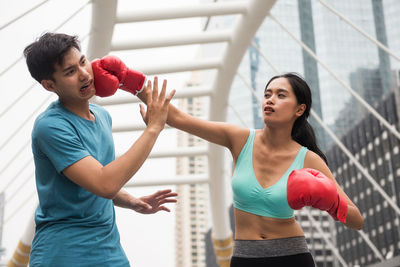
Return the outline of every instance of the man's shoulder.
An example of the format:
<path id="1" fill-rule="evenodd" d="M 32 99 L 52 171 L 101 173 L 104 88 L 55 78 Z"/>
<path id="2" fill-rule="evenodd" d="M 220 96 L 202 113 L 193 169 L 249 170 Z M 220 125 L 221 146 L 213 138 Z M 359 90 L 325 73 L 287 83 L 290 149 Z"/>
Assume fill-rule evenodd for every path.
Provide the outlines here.
<path id="1" fill-rule="evenodd" d="M 58 107 L 56 103 L 51 103 L 48 108 L 39 115 L 36 119 L 34 123 L 32 132 L 33 136 L 36 133 L 41 133 L 49 131 L 54 128 L 66 127 L 69 123 L 68 122 L 67 115 L 63 111 L 62 109 Z"/>
<path id="2" fill-rule="evenodd" d="M 51 103 L 45 111 L 44 111 L 37 117 L 35 121 L 35 125 L 44 125 L 55 122 L 55 121 L 64 120 L 66 116 L 58 106 L 54 103 Z"/>

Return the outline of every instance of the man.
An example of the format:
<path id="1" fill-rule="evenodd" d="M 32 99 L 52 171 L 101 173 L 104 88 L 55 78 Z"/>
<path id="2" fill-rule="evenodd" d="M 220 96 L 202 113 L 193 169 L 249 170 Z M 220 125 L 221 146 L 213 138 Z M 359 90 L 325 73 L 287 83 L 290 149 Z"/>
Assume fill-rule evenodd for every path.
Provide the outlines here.
<path id="1" fill-rule="evenodd" d="M 130 266 L 120 243 L 119 234 L 116 226 L 114 205 L 135 210 L 142 213 L 154 213 L 160 210 L 170 211 L 162 204 L 177 201 L 173 198 L 177 195 L 169 190 L 163 190 L 148 196 L 137 199 L 121 189 L 144 163 L 166 122 L 168 105 L 174 94 L 173 90 L 166 98 L 164 89 L 159 95 L 157 90 L 146 94 L 149 103 L 146 117 L 147 127 L 142 134 L 124 155 L 115 160 L 111 118 L 107 111 L 99 106 L 89 103 L 89 99 L 95 95 L 96 91 L 91 63 L 81 53 L 79 43 L 76 36 L 53 33 L 47 33 L 25 48 L 24 53 L 30 73 L 45 89 L 58 95 L 58 100 L 54 102 L 36 119 L 32 133 L 32 147 L 36 171 L 36 183 L 39 200 L 39 205 L 35 214 L 36 228 L 30 256 L 30 266 Z M 121 84 L 128 87 L 134 84 L 143 88 L 134 88 L 139 94 L 143 90 L 151 91 L 151 81 L 145 87 L 143 77 L 138 75 L 135 83 Z"/>

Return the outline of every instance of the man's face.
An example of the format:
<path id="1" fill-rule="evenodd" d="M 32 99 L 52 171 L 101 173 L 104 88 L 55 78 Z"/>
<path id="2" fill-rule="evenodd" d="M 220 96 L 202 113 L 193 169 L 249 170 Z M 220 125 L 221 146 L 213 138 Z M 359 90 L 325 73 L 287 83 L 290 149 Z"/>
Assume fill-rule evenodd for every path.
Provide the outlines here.
<path id="1" fill-rule="evenodd" d="M 48 90 L 56 93 L 64 105 L 72 105 L 88 101 L 95 93 L 93 74 L 91 64 L 79 50 L 75 48 L 71 48 L 66 54 L 61 65 L 57 64 L 55 66 L 55 72 L 53 76 L 54 81 L 50 80 L 46 80 L 42 81 L 42 85 Z"/>

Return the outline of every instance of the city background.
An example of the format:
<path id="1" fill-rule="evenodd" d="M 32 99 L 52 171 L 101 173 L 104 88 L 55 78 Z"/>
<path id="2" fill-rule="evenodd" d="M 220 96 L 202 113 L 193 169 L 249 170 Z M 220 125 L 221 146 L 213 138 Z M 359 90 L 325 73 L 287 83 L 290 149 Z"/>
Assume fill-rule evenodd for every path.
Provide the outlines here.
<path id="1" fill-rule="evenodd" d="M 306 79 L 312 90 L 314 115 L 309 119 L 316 131 L 319 142 L 327 156 L 330 169 L 344 190 L 359 208 L 365 220 L 362 231 L 349 230 L 320 211 L 306 208 L 295 213 L 304 231 L 311 251 L 318 266 L 400 266 L 400 157 L 399 153 L 400 77 L 400 2 L 395 0 L 297 0 L 278 0 L 257 29 L 241 59 L 227 94 L 223 97 L 216 96 L 204 89 L 214 87 L 224 68 L 211 60 L 225 54 L 241 36 L 225 37 L 226 32 L 251 19 L 241 8 L 258 1 L 209 1 L 202 0 L 189 3 L 201 6 L 221 5 L 219 14 L 205 15 L 179 17 L 179 8 L 190 4 L 185 1 L 118 1 L 117 11 L 142 10 L 165 10 L 172 17 L 146 24 L 146 19 L 113 27 L 113 53 L 127 61 L 128 65 L 143 71 L 150 79 L 155 75 L 168 80 L 169 89 L 174 88 L 183 95 L 173 101 L 181 109 L 193 115 L 207 119 L 215 117 L 215 102 L 226 109 L 225 121 L 251 128 L 262 129 L 260 102 L 267 80 L 278 73 L 297 72 Z M 199 267 L 226 266 L 231 243 L 219 247 L 215 239 L 223 240 L 234 227 L 230 181 L 233 160 L 227 151 L 222 151 L 221 177 L 211 177 L 214 161 L 207 143 L 195 137 L 166 127 L 157 143 L 153 154 L 126 188 L 136 196 L 148 194 L 160 188 L 172 188 L 179 193 L 179 203 L 171 207 L 172 213 L 146 216 L 117 208 L 117 221 L 121 234 L 121 241 L 133 266 L 188 266 Z M 24 47 L 44 31 L 55 29 L 80 36 L 83 50 L 90 48 L 92 5 L 97 1 L 72 1 L 68 4 L 55 1 L 35 1 L 38 7 L 26 16 L 32 17 L 5 24 L 35 5 L 31 2 L 0 4 L 1 20 L 0 37 L 5 40 L 1 55 L 0 83 L 4 93 L 1 103 L 1 121 L 6 127 L 1 131 L 0 200 L 2 204 L 0 238 L 4 263 L 8 262 L 29 225 L 37 200 L 30 152 L 29 134 L 35 115 L 54 99 L 38 86 L 34 90 L 24 91 L 34 84 L 20 58 Z M 129 96 L 122 91 L 116 97 L 115 103 L 93 99 L 107 108 L 112 114 L 117 155 L 123 153 L 144 127 L 134 100 L 127 104 L 123 104 Z M 183 36 L 195 39 L 193 32 L 210 33 L 198 44 L 184 40 Z M 179 59 L 187 59 L 203 66 L 170 67 Z M 131 35 L 145 41 L 135 43 L 135 48 L 125 49 L 119 42 L 128 46 Z M 158 34 L 172 37 L 157 47 L 157 39 L 147 38 Z M 38 13 L 49 18 L 42 24 L 38 20 Z M 78 19 L 68 17 L 79 10 Z M 227 229 L 219 230 L 219 219 Z M 154 63 L 160 64 L 159 69 L 150 67 Z M 168 5 L 177 6 L 169 12 Z"/>

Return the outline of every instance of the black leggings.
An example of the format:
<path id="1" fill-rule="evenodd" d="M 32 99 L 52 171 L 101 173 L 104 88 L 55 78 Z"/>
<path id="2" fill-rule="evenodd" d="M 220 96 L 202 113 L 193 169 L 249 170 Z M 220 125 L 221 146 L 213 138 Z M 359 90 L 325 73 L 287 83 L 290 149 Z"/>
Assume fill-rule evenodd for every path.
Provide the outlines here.
<path id="1" fill-rule="evenodd" d="M 308 253 L 304 253 L 285 256 L 268 257 L 256 258 L 250 258 L 238 257 L 234 256 L 232 257 L 230 267 L 281 267 L 291 266 L 312 267 L 316 267 L 312 256 L 308 251 Z"/>
<path id="2" fill-rule="evenodd" d="M 263 240 L 235 240 L 234 245 L 233 254 L 230 267 L 264 267 L 269 266 L 283 267 L 292 266 L 311 267 L 315 267 L 314 261 L 312 256 L 310 253 L 304 236 L 296 236 L 298 237 L 293 237 L 277 239 Z"/>

